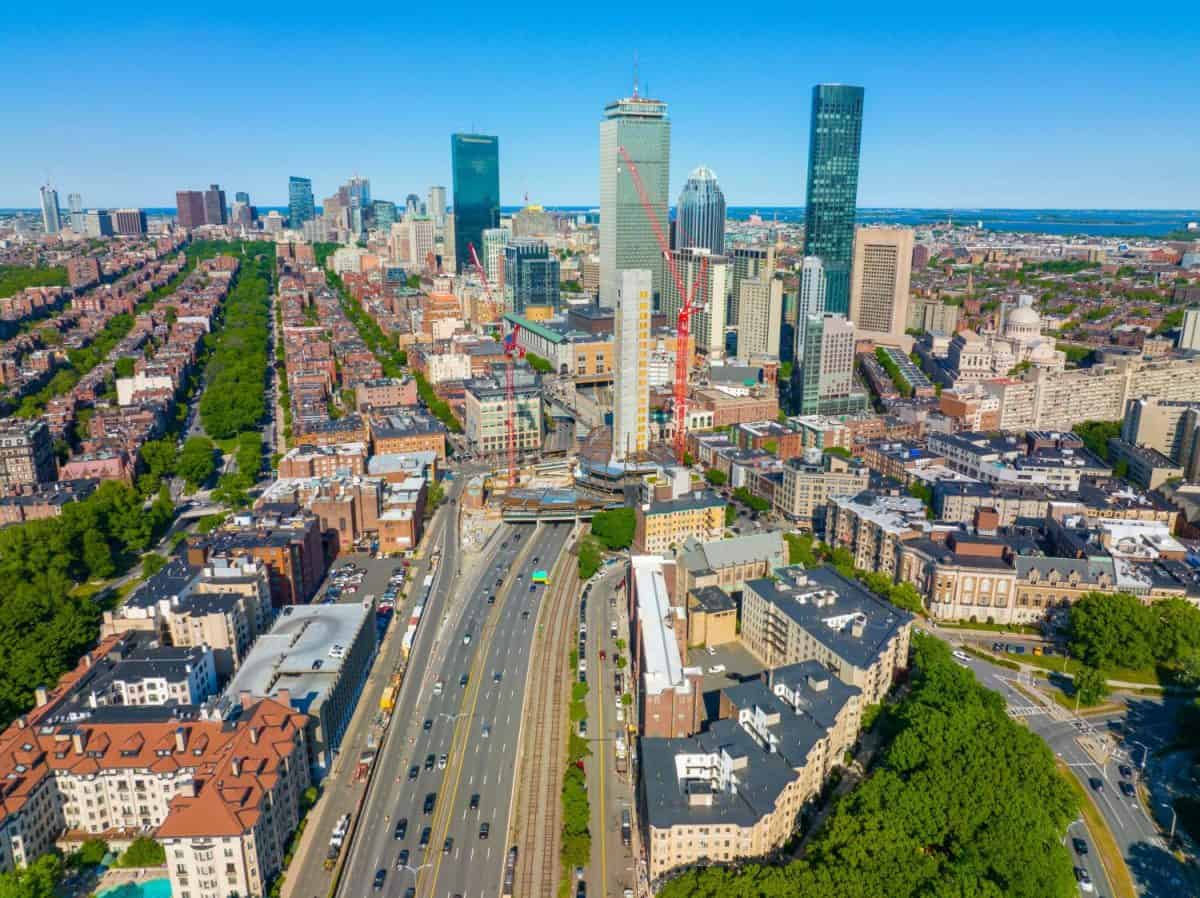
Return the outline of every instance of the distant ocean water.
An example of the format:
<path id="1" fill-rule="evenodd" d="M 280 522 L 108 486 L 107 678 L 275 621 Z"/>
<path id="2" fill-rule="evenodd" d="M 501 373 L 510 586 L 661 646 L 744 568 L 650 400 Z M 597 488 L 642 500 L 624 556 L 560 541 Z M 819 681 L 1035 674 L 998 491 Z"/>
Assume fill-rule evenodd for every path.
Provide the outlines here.
<path id="1" fill-rule="evenodd" d="M 1018 232 L 1107 237 L 1154 237 L 1185 229 L 1188 222 L 1200 221 L 1200 209 L 1184 210 L 1026 209 L 961 208 L 859 208 L 856 218 L 863 223 L 888 223 L 919 227 L 949 222 L 957 224 L 982 224 L 985 229 L 1000 232 Z M 726 212 L 730 219 L 744 221 L 756 213 L 764 219 L 796 224 L 804 220 L 804 206 L 730 206 Z M 597 214 L 598 206 L 559 205 L 546 207 L 550 211 Z M 146 212 L 150 217 L 174 216 L 175 207 L 147 207 Z M 258 206 L 261 215 L 275 209 L 286 214 L 287 206 Z M 37 213 L 36 209 L 0 209 L 0 217 L 16 212 Z M 518 211 L 521 206 L 503 206 L 502 210 L 509 213 Z"/>

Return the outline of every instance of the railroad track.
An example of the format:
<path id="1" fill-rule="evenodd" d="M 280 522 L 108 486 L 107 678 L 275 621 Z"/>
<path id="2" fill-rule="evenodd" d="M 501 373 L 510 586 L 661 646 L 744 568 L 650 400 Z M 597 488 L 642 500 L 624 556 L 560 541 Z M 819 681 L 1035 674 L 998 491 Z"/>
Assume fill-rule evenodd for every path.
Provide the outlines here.
<path id="1" fill-rule="evenodd" d="M 578 608 L 579 583 L 572 557 L 568 556 L 559 584 L 547 597 L 539 610 L 533 674 L 526 696 L 526 715 L 533 713 L 532 729 L 521 756 L 515 844 L 519 847 L 513 892 L 514 898 L 543 898 L 557 894 L 561 824 L 561 786 L 565 756 L 568 697 L 574 674 L 568 663 Z"/>

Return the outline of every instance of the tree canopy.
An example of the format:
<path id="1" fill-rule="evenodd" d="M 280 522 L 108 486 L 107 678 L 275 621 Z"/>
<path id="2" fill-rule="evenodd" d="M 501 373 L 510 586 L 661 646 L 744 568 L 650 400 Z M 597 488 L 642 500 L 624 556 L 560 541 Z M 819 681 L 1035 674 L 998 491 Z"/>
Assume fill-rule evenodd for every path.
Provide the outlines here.
<path id="1" fill-rule="evenodd" d="M 609 550 L 627 549 L 632 543 L 636 524 L 635 514 L 632 508 L 623 507 L 599 512 L 592 518 L 591 531 Z"/>
<path id="2" fill-rule="evenodd" d="M 1196 668 L 1197 654 L 1200 650 L 1200 610 L 1184 599 L 1170 598 L 1147 605 L 1135 596 L 1125 593 L 1088 592 L 1072 606 L 1069 619 L 1070 649 L 1072 655 L 1090 666 L 1102 671 L 1118 668 L 1142 669 L 1152 664 L 1163 665 L 1188 679 Z"/>
<path id="3" fill-rule="evenodd" d="M 872 775 L 840 801 L 820 832 L 815 835 L 803 859 L 784 866 L 749 865 L 736 870 L 712 866 L 687 873 L 667 883 L 659 894 L 664 898 L 814 898 L 964 896 L 987 898 L 1066 898 L 1076 895 L 1071 859 L 1061 839 L 1077 810 L 1075 793 L 1056 770 L 1050 750 L 1040 738 L 1007 718 L 1002 697 L 978 685 L 970 671 L 953 663 L 946 644 L 917 635 L 914 639 L 914 675 L 911 693 L 887 713 L 890 738 Z"/>

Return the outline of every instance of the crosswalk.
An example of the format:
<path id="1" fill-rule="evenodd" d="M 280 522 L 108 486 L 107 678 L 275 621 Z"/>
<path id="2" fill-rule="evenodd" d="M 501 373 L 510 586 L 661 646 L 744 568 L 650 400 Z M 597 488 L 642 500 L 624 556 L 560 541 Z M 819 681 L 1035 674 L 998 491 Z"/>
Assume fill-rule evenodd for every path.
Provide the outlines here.
<path id="1" fill-rule="evenodd" d="M 1006 709 L 1009 716 L 1016 718 L 1033 716 L 1046 713 L 1044 709 L 1040 707 L 1032 705 L 1027 705 L 1019 706 L 1009 705 Z"/>

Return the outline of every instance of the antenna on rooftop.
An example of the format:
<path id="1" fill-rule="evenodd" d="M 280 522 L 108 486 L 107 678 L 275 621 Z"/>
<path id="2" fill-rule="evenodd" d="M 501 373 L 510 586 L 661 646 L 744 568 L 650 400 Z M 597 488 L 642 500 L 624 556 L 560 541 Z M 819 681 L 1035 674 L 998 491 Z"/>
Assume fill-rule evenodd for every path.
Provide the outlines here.
<path id="1" fill-rule="evenodd" d="M 639 96 L 639 76 L 638 55 L 636 50 L 634 51 L 633 66 L 633 97 L 636 98 Z"/>

